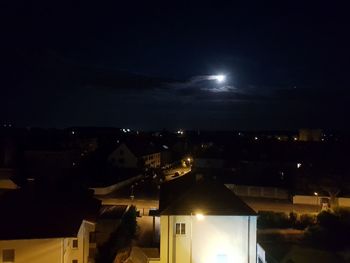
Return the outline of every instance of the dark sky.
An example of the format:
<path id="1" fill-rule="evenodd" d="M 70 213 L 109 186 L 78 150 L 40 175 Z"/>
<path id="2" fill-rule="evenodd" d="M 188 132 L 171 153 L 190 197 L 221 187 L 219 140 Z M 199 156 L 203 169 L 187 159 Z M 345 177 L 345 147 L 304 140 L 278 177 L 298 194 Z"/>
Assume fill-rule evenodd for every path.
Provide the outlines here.
<path id="1" fill-rule="evenodd" d="M 244 1 L 245 5 L 232 3 L 179 1 L 112 1 L 107 5 L 98 0 L 90 4 L 86 1 L 77 4 L 49 1 L 15 1 L 8 1 L 2 9 L 5 28 L 1 38 L 1 71 L 4 75 L 1 79 L 0 122 L 10 122 L 17 126 L 65 127 L 70 126 L 112 126 L 145 129 L 178 128 L 221 129 L 293 129 L 301 127 L 312 127 L 349 129 L 350 96 L 349 85 L 350 53 L 350 26 L 347 6 L 338 5 L 339 1 L 318 1 L 313 4 L 309 1 L 279 1 L 278 5 L 267 4 L 268 1 Z M 227 74 L 225 84 L 207 78 L 214 74 Z"/>

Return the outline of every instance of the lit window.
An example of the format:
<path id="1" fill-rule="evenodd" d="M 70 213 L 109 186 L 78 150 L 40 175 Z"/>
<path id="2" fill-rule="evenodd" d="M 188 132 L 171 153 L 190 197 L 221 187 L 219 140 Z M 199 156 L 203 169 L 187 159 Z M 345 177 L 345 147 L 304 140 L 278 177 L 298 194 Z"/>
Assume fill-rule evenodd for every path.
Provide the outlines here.
<path id="1" fill-rule="evenodd" d="M 10 263 L 15 262 L 15 250 L 13 249 L 4 249 L 2 252 L 2 261 L 5 263 Z"/>
<path id="2" fill-rule="evenodd" d="M 176 233 L 176 235 L 185 235 L 186 233 L 186 227 L 185 223 L 176 223 L 175 229 Z"/>
<path id="3" fill-rule="evenodd" d="M 78 248 L 78 239 L 73 239 L 72 244 L 73 249 L 74 248 Z"/>

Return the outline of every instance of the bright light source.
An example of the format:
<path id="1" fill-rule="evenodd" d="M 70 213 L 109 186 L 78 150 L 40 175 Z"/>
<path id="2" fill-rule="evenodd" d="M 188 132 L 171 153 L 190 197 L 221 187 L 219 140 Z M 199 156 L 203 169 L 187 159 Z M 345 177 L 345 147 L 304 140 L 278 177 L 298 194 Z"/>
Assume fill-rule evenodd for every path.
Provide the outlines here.
<path id="1" fill-rule="evenodd" d="M 224 82 L 226 78 L 226 76 L 224 75 L 219 74 L 221 75 L 216 75 L 215 78 L 219 83 Z"/>
<path id="2" fill-rule="evenodd" d="M 299 139 L 296 137 L 294 137 L 293 140 L 296 141 Z"/>
<path id="3" fill-rule="evenodd" d="M 199 220 L 203 220 L 204 219 L 204 215 L 199 213 L 197 215 L 196 213 L 196 218 Z"/>
<path id="4" fill-rule="evenodd" d="M 258 137 L 254 137 L 254 140 L 258 140 Z"/>
<path id="5" fill-rule="evenodd" d="M 313 195 L 318 196 L 318 193 L 316 192 L 313 193 L 315 194 Z"/>
<path id="6" fill-rule="evenodd" d="M 301 163 L 297 163 L 297 168 L 299 169 L 300 168 L 302 164 Z"/>
<path id="7" fill-rule="evenodd" d="M 192 160 L 189 158 L 187 158 L 187 161 L 190 162 Z"/>

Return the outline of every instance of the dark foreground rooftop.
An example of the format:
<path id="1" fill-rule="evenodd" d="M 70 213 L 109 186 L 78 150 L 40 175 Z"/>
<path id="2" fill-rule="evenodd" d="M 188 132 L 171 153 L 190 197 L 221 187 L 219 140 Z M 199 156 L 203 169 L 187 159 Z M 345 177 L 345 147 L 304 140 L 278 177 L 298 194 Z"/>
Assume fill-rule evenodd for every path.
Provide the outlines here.
<path id="1" fill-rule="evenodd" d="M 249 216 L 256 215 L 255 211 L 251 208 L 232 192 L 221 183 L 208 179 L 201 179 L 194 183 L 188 190 L 184 190 L 182 194 L 179 194 L 177 198 L 174 198 L 163 210 L 161 207 L 161 215 L 189 215 L 197 213 L 202 213 L 206 215 L 224 215 L 228 216 L 245 215 Z M 163 190 L 161 197 L 166 198 L 164 197 L 167 193 Z"/>
<path id="2" fill-rule="evenodd" d="M 100 205 L 100 201 L 95 199 L 86 192 L 81 192 L 72 194 L 61 190 L 53 189 L 38 189 L 34 187 L 29 187 L 12 191 L 5 194 L 0 198 L 0 212 L 2 216 L 0 218 L 0 240 L 32 239 L 70 237 L 76 237 L 83 220 L 95 221 Z"/>

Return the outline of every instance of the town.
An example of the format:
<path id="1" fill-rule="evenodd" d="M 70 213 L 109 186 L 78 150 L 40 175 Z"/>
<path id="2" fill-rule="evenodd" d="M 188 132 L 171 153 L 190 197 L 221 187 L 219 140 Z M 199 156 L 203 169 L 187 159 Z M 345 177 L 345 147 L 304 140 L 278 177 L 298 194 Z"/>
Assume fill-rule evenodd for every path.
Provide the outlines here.
<path id="1" fill-rule="evenodd" d="M 350 89 L 349 85 L 350 57 L 350 20 L 348 3 L 344 1 L 170 1 L 32 1 L 14 0 L 1 5 L 2 29 L 1 33 L 0 92 L 0 263 L 350 263 Z"/>
<path id="2" fill-rule="evenodd" d="M 76 127 L 61 129 L 16 128 L 6 124 L 1 129 L 0 208 L 4 213 L 1 219 L 0 244 L 3 262 L 30 262 L 33 257 L 38 262 L 202 262 L 285 262 L 302 257 L 308 262 L 335 262 L 346 262 L 349 256 L 347 252 L 350 216 L 350 182 L 348 165 L 350 137 L 345 133 L 315 129 L 301 129 L 297 131 L 263 131 L 259 132 L 239 131 L 194 131 L 181 129 L 174 131 L 165 130 L 148 132 L 122 128 Z"/>

